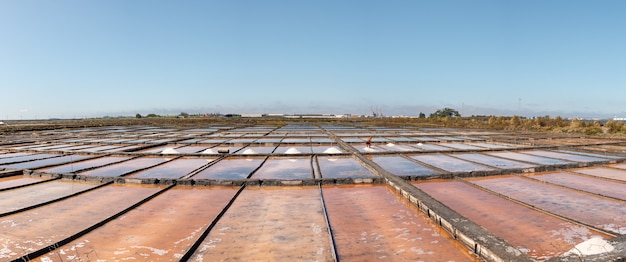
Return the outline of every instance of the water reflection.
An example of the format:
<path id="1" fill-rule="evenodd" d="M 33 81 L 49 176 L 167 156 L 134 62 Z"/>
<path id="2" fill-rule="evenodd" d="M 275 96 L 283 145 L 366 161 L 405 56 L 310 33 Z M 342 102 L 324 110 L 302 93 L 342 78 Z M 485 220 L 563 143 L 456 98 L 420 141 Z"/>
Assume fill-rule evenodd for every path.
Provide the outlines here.
<path id="1" fill-rule="evenodd" d="M 352 158 L 346 157 L 323 157 L 318 157 L 318 162 L 320 167 L 320 171 L 323 178 L 367 178 L 376 177 L 370 171 L 361 165 Z"/>
<path id="2" fill-rule="evenodd" d="M 534 210 L 499 197 L 461 182 L 460 181 L 440 181 L 418 182 L 413 184 L 439 201 L 501 238 L 533 258 L 541 261 L 557 256 L 573 248 L 576 244 L 584 241 L 593 236 L 601 236 L 606 239 L 611 237 L 602 233 Z"/>
<path id="3" fill-rule="evenodd" d="M 159 158 L 143 157 L 134 159 L 120 163 L 98 168 L 80 173 L 80 175 L 95 176 L 103 176 L 108 177 L 115 176 L 119 176 L 141 169 L 146 168 L 160 164 L 167 161 L 171 160 L 171 158 Z"/>
<path id="4" fill-rule="evenodd" d="M 153 168 L 148 169 L 131 175 L 128 177 L 137 178 L 168 178 L 173 179 L 180 178 L 185 176 L 191 172 L 213 161 L 215 159 L 199 159 L 191 158 L 189 159 L 178 159 Z"/>
<path id="5" fill-rule="evenodd" d="M 369 158 L 384 169 L 396 175 L 401 176 L 414 176 L 431 175 L 438 173 L 421 165 L 407 159 L 403 157 L 395 156 L 390 157 L 380 156 L 374 156 Z"/>
<path id="6" fill-rule="evenodd" d="M 311 157 L 287 158 L 270 157 L 263 165 L 252 177 L 256 179 L 310 179 L 314 178 L 311 166 Z"/>
<path id="7" fill-rule="evenodd" d="M 228 159 L 222 160 L 193 176 L 192 179 L 203 179 L 226 180 L 231 180 L 244 179 L 254 170 L 260 166 L 264 159 L 262 158 L 249 158 L 247 159 Z"/>

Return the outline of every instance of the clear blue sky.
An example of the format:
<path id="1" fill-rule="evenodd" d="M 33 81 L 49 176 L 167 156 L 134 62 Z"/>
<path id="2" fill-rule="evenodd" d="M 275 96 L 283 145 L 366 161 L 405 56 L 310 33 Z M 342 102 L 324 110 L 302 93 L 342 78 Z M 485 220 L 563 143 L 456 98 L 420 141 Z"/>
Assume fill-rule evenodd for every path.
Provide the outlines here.
<path id="1" fill-rule="evenodd" d="M 366 114 L 377 108 L 385 114 L 417 115 L 421 111 L 428 114 L 439 108 L 452 107 L 464 114 L 595 116 L 626 116 L 626 1 L 417 1 L 239 1 L 75 0 L 36 1 L 0 0 L 0 119 L 98 116 L 142 113 L 175 114 L 182 112 L 261 113 L 341 113 Z"/>

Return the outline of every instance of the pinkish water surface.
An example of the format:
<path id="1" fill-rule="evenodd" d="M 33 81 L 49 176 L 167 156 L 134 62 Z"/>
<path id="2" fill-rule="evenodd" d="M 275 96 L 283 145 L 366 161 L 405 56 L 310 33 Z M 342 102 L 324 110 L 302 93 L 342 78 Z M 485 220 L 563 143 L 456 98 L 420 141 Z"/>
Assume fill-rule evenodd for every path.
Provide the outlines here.
<path id="1" fill-rule="evenodd" d="M 499 177 L 472 179 L 467 179 L 475 184 L 525 203 L 593 226 L 620 234 L 626 233 L 626 204 L 622 201 L 618 201 L 591 195 L 578 191 L 558 187 L 514 176 Z"/>
<path id="2" fill-rule="evenodd" d="M 469 250 L 456 241 L 446 232 L 423 214 L 382 185 L 347 185 L 343 186 L 327 186 L 323 188 L 323 193 L 340 261 L 371 261 L 375 260 L 394 261 L 478 261 Z"/>
<path id="3" fill-rule="evenodd" d="M 182 186 L 171 189 L 120 217 L 60 248 L 41 257 L 49 261 L 96 261 L 100 260 L 123 261 L 133 260 L 148 261 L 178 261 L 182 256 L 200 236 L 219 212 L 234 195 L 237 189 L 232 187 L 186 187 Z"/>
<path id="4" fill-rule="evenodd" d="M 87 228 L 115 214 L 162 189 L 152 186 L 110 185 L 81 195 L 48 205 L 16 214 L 0 218 L 0 242 L 3 248 L 0 254 L 0 260 L 12 260 L 55 243 Z"/>
<path id="5" fill-rule="evenodd" d="M 606 239 L 611 237 L 602 233 L 537 211 L 504 199 L 471 186 L 459 181 L 439 180 L 440 181 L 416 182 L 414 185 L 463 216 L 473 221 L 520 250 L 532 258 L 539 260 L 545 260 L 559 255 L 569 250 L 579 243 L 584 241 L 593 236 L 600 236 Z"/>
<path id="6" fill-rule="evenodd" d="M 331 244 L 324 217 L 318 187 L 247 187 L 237 199 L 196 251 L 190 261 L 332 261 Z"/>

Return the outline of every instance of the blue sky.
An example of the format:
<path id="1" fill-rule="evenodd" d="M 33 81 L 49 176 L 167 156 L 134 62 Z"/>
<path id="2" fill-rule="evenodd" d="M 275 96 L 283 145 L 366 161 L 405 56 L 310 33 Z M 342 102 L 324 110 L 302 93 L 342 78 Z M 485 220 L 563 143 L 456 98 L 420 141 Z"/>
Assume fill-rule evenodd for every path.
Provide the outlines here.
<path id="1" fill-rule="evenodd" d="M 202 113 L 339 113 L 368 114 L 375 108 L 389 115 L 417 115 L 420 111 L 429 114 L 439 108 L 452 107 L 467 115 L 541 115 L 585 117 L 626 116 L 626 1 L 271 1 L 158 1 L 154 0 L 34 1 L 2 0 L 0 7 L 0 119 L 103 116 L 108 115 Z"/>

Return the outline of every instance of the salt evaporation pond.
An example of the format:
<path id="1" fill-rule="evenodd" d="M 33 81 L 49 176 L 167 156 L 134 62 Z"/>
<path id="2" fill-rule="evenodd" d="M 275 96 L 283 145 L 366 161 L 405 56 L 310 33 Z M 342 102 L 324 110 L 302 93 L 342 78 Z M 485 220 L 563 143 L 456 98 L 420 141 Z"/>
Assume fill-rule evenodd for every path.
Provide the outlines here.
<path id="1" fill-rule="evenodd" d="M 591 153 L 574 151 L 564 150 L 556 150 L 556 152 L 559 152 L 569 154 L 580 155 L 594 157 L 599 158 L 618 159 L 624 159 L 624 157 L 620 156 L 608 155 L 604 155 Z"/>
<path id="2" fill-rule="evenodd" d="M 3 190 L 16 187 L 27 185 L 35 183 L 38 183 L 49 180 L 51 179 L 44 179 L 32 177 L 20 176 L 11 176 L 9 177 L 0 178 L 0 190 Z"/>
<path id="3" fill-rule="evenodd" d="M 0 166 L 1 167 L 9 169 L 35 169 L 41 167 L 49 166 L 63 163 L 77 161 L 89 158 L 93 158 L 93 156 L 81 155 L 65 155 L 67 156 L 62 156 L 44 159 L 30 161 L 26 162 Z"/>
<path id="4" fill-rule="evenodd" d="M 315 187 L 247 187 L 238 197 L 195 252 L 189 261 L 299 261 L 304 259 L 310 261 L 332 261 L 331 243 L 324 216 L 319 189 Z"/>
<path id="5" fill-rule="evenodd" d="M 486 148 L 476 146 L 468 145 L 470 144 L 456 143 L 444 143 L 440 145 L 447 147 L 460 150 L 483 150 Z"/>
<path id="6" fill-rule="evenodd" d="M 577 169 L 571 171 L 575 171 L 574 172 L 593 176 L 605 178 L 618 180 L 622 181 L 626 181 L 626 170 L 622 170 L 602 167 L 595 167 L 593 168 Z"/>
<path id="7" fill-rule="evenodd" d="M 309 146 L 278 146 L 274 152 L 274 153 L 279 154 L 311 154 L 312 152 L 311 147 Z"/>
<path id="8" fill-rule="evenodd" d="M 71 242 L 41 257 L 40 259 L 50 261 L 67 261 L 71 260 L 94 261 L 105 258 L 114 261 L 138 260 L 147 261 L 178 261 L 191 246 L 202 234 L 236 192 L 238 188 L 228 187 L 193 187 L 177 186 L 159 195 L 153 199 L 118 218 Z"/>
<path id="9" fill-rule="evenodd" d="M 331 147 L 325 146 L 312 146 L 311 149 L 313 152 L 314 153 L 333 154 L 339 154 L 344 152 L 339 148 L 335 146 L 329 146 Z"/>
<path id="10" fill-rule="evenodd" d="M 428 144 L 418 143 L 419 144 L 415 144 L 411 145 L 411 146 L 423 151 L 450 151 L 453 149 L 442 146 L 432 144 Z"/>
<path id="11" fill-rule="evenodd" d="M 100 146 L 89 148 L 79 150 L 77 151 L 84 152 L 97 152 L 101 151 L 115 149 L 115 148 L 119 148 L 122 146 L 116 145 L 107 145 L 105 146 Z"/>
<path id="12" fill-rule="evenodd" d="M 0 154 L 0 159 L 16 157 L 21 156 L 23 156 L 32 155 L 28 153 L 2 153 L 4 154 Z"/>
<path id="13" fill-rule="evenodd" d="M 249 155 L 264 154 L 268 154 L 273 152 L 275 148 L 276 147 L 246 147 L 236 152 L 235 154 L 240 155 Z"/>
<path id="14" fill-rule="evenodd" d="M 175 150 L 182 154 L 191 154 L 198 153 L 204 150 L 210 146 L 186 146 L 184 147 L 175 148 L 177 149 Z"/>
<path id="15" fill-rule="evenodd" d="M 320 169 L 321 177 L 326 178 L 371 178 L 376 176 L 373 173 L 358 163 L 355 159 L 348 157 L 336 157 L 318 156 L 318 162 Z"/>
<path id="16" fill-rule="evenodd" d="M 412 158 L 437 168 L 451 172 L 462 172 L 481 171 L 492 170 L 491 168 L 462 160 L 445 155 L 441 154 L 430 154 L 428 155 L 417 155 L 409 156 Z"/>
<path id="17" fill-rule="evenodd" d="M 424 176 L 438 174 L 436 171 L 432 170 L 421 165 L 415 162 L 400 156 L 371 156 L 370 159 L 384 169 L 398 176 Z"/>
<path id="18" fill-rule="evenodd" d="M 80 175 L 93 176 L 101 176 L 106 177 L 121 176 L 137 170 L 151 167 L 171 160 L 171 158 L 166 158 L 140 157 L 142 158 L 137 158 L 123 162 L 98 168 L 83 172 L 79 173 Z"/>
<path id="19" fill-rule="evenodd" d="M 592 157 L 579 155 L 570 154 L 548 151 L 533 150 L 531 151 L 521 151 L 524 153 L 528 154 L 541 156 L 553 158 L 560 159 L 577 162 L 588 162 L 607 161 L 607 159 L 605 158 Z"/>
<path id="20" fill-rule="evenodd" d="M 503 158 L 506 158 L 515 160 L 528 162 L 535 163 L 543 165 L 553 165 L 572 164 L 573 162 L 557 159 L 543 157 L 531 155 L 514 152 L 487 152 L 487 154 Z"/>
<path id="21" fill-rule="evenodd" d="M 290 180 L 301 179 L 313 179 L 314 177 L 311 161 L 311 157 L 294 157 L 290 158 L 280 157 L 270 157 L 254 174 L 251 178 L 258 179 L 286 179 Z"/>
<path id="22" fill-rule="evenodd" d="M 498 144 L 488 143 L 474 142 L 470 142 L 472 143 L 467 143 L 468 145 L 475 146 L 492 149 L 498 149 L 511 148 L 515 146 L 513 145 L 508 145 Z"/>
<path id="23" fill-rule="evenodd" d="M 569 250 L 579 243 L 584 241 L 593 236 L 601 236 L 607 239 L 611 237 L 594 230 L 554 217 L 504 199 L 459 181 L 437 180 L 438 181 L 417 182 L 413 185 L 430 195 L 450 208 L 481 226 L 520 250 L 530 257 L 542 261 L 559 255 Z"/>
<path id="24" fill-rule="evenodd" d="M 56 243 L 96 224 L 110 217 L 161 190 L 161 187 L 151 186 L 110 185 L 85 193 L 78 197 L 74 197 L 37 208 L 0 218 L 0 238 L 3 248 L 0 256 L 0 260 L 13 260 Z M 0 201 L 10 201 L 10 199 L 0 199 Z"/>
<path id="25" fill-rule="evenodd" d="M 153 168 L 150 168 L 130 175 L 127 177 L 134 178 L 143 178 L 176 179 L 181 178 L 202 167 L 209 164 L 211 162 L 215 160 L 213 159 L 187 158 L 183 158 L 181 159 L 177 159 Z"/>
<path id="26" fill-rule="evenodd" d="M 500 176 L 502 177 L 489 178 L 469 179 L 467 180 L 477 185 L 519 201 L 568 218 L 602 229 L 620 234 L 626 233 L 626 205 L 621 201 L 591 195 L 581 192 L 563 188 L 514 176 Z"/>
<path id="27" fill-rule="evenodd" d="M 568 173 L 549 173 L 545 174 L 539 174 L 528 177 L 546 182 L 563 186 L 575 189 L 611 197 L 617 198 L 622 200 L 626 200 L 626 184 L 624 183 L 614 182 L 596 178 Z"/>
<path id="28" fill-rule="evenodd" d="M 16 156 L 17 157 L 4 158 L 0 159 L 0 165 L 9 164 L 13 163 L 29 161 L 38 159 L 42 159 L 61 156 L 57 154 L 28 154 L 30 155 Z"/>
<path id="29" fill-rule="evenodd" d="M 37 171 L 49 173 L 68 173 L 75 172 L 91 168 L 102 166 L 113 163 L 124 161 L 129 159 L 131 157 L 124 157 L 118 156 L 116 157 L 112 156 L 110 157 L 104 157 L 88 160 L 57 166 L 42 169 L 38 169 Z"/>
<path id="30" fill-rule="evenodd" d="M 75 182 L 59 180 L 55 180 L 10 190 L 0 192 L 0 199 L 6 199 L 11 201 L 0 201 L 0 214 L 25 208 L 64 197 L 83 191 L 99 186 L 101 184 Z"/>
<path id="31" fill-rule="evenodd" d="M 418 151 L 416 148 L 404 145 L 400 145 L 391 143 L 387 143 L 387 144 L 380 145 L 380 147 L 388 151 L 402 152 L 411 151 Z"/>
<path id="32" fill-rule="evenodd" d="M 194 179 L 202 179 L 225 180 L 234 180 L 245 179 L 256 169 L 264 162 L 264 158 L 239 158 L 237 159 L 227 159 L 221 160 L 215 164 L 203 170 L 190 178 Z"/>
<path id="33" fill-rule="evenodd" d="M 403 201 L 401 197 L 393 194 L 385 185 L 345 185 L 343 186 L 323 186 L 323 193 L 330 222 L 333 232 L 338 255 L 340 261 L 368 261 L 372 260 L 405 261 L 481 261 L 472 255 L 470 251 L 452 238 L 448 233 L 413 206 Z"/>
<path id="34" fill-rule="evenodd" d="M 471 161 L 490 166 L 498 168 L 529 168 L 536 167 L 536 165 L 525 163 L 515 161 L 496 157 L 477 153 L 466 153 L 462 154 L 456 154 L 453 156 L 466 160 Z"/>

